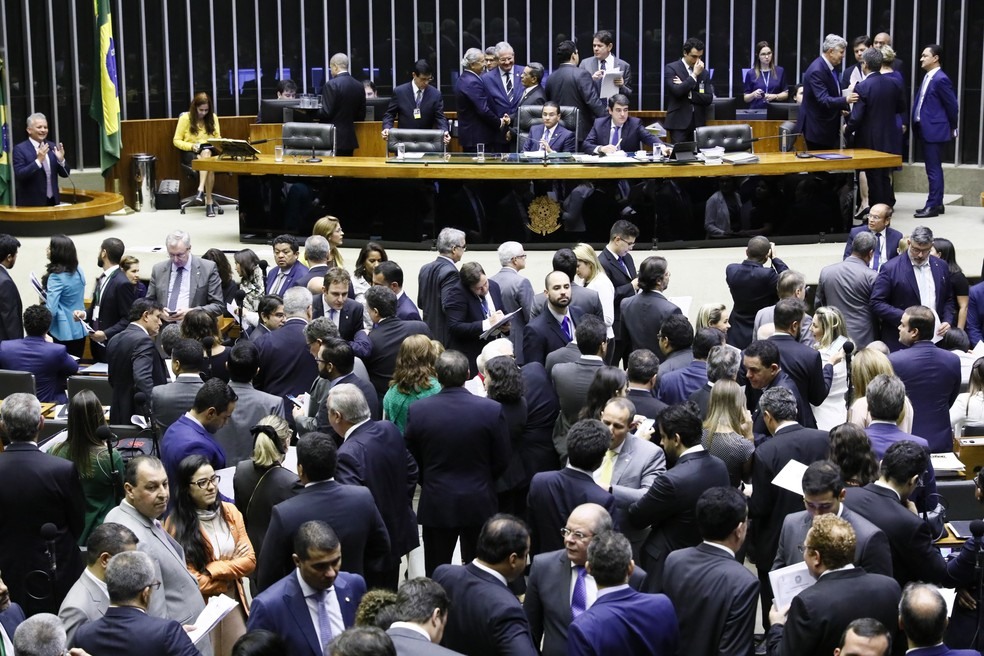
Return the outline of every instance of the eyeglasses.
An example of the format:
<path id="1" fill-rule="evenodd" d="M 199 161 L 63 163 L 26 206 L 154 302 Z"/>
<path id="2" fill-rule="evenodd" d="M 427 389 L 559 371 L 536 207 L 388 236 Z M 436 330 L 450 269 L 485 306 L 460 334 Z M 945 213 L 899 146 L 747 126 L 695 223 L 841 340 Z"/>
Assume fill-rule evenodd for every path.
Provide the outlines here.
<path id="1" fill-rule="evenodd" d="M 155 581 L 146 586 L 154 590 L 159 590 L 162 584 L 162 582 L 160 581 Z"/>
<path id="2" fill-rule="evenodd" d="M 204 478 L 193 482 L 193 484 L 198 486 L 199 488 L 204 489 L 211 486 L 217 486 L 221 479 L 220 475 L 216 474 L 209 478 Z"/>
<path id="3" fill-rule="evenodd" d="M 594 534 L 586 534 L 580 531 L 573 531 L 565 527 L 560 529 L 560 533 L 563 538 L 572 537 L 578 541 L 583 541 L 591 538 Z"/>
<path id="4" fill-rule="evenodd" d="M 812 546 L 804 544 L 802 544 L 797 547 L 800 553 L 804 554 L 808 551 L 815 551 L 815 550 Z"/>

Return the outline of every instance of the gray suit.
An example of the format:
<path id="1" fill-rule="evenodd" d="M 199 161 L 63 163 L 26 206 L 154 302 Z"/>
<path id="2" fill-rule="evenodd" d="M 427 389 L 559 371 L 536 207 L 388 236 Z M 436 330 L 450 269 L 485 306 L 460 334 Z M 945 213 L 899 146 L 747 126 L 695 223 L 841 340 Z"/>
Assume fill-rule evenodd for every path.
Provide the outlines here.
<path id="1" fill-rule="evenodd" d="M 155 386 L 152 393 L 152 407 L 155 421 L 161 428 L 162 433 L 193 406 L 196 395 L 204 384 L 199 375 L 195 374 L 183 374 L 177 377 L 174 382 Z"/>
<path id="2" fill-rule="evenodd" d="M 509 267 L 504 267 L 490 279 L 499 285 L 503 306 L 502 311 L 507 314 L 521 308 L 521 312 L 511 319 L 509 336 L 513 343 L 517 364 L 523 364 L 523 331 L 531 316 L 531 308 L 534 296 L 532 284 L 516 270 Z"/>
<path id="3" fill-rule="evenodd" d="M 227 423 L 214 434 L 215 439 L 225 452 L 227 466 L 235 466 L 238 462 L 251 458 L 253 450 L 253 441 L 249 430 L 268 414 L 286 418 L 283 398 L 254 389 L 251 383 L 231 382 L 229 384 L 238 397 L 234 410 Z"/>
<path id="4" fill-rule="evenodd" d="M 160 527 L 155 527 L 153 520 L 148 519 L 124 500 L 107 514 L 105 521 L 117 523 L 129 528 L 138 538 L 138 549 L 150 555 L 155 563 L 155 577 L 162 583 L 161 588 L 152 594 L 148 614 L 157 617 L 174 620 L 182 624 L 193 624 L 204 608 L 205 604 L 196 579 L 188 570 L 182 546 Z M 212 649 L 210 640 L 204 640 L 199 646 L 204 656 L 211 656 Z"/>
<path id="5" fill-rule="evenodd" d="M 598 293 L 594 290 L 586 288 L 572 283 L 571 290 L 571 305 L 580 309 L 585 313 L 593 314 L 604 321 L 604 316 L 603 311 Z M 543 292 L 537 294 L 533 299 L 530 312 L 531 318 L 540 314 L 543 310 L 546 300 Z"/>
<path id="6" fill-rule="evenodd" d="M 622 71 L 623 85 L 619 90 L 619 93 L 631 95 L 633 91 L 631 87 L 631 68 L 628 62 L 613 56 L 614 60 L 614 65 L 607 70 L 618 69 Z M 580 60 L 579 67 L 587 71 L 592 75 L 599 70 L 600 64 L 599 60 L 594 55 Z M 596 80 L 595 83 L 598 88 L 600 94 L 601 84 L 601 80 Z"/>
<path id="7" fill-rule="evenodd" d="M 109 598 L 88 573 L 84 572 L 68 592 L 59 609 L 58 616 L 64 626 L 67 636 L 67 645 L 74 645 L 73 640 L 76 629 L 83 624 L 96 620 L 104 616 L 109 605 Z"/>
<path id="8" fill-rule="evenodd" d="M 764 325 L 774 323 L 775 304 L 761 309 L 756 314 L 753 326 L 753 338 L 756 339 L 760 328 Z M 811 347 L 816 343 L 811 328 L 813 320 L 811 315 L 804 314 L 800 329 L 799 338 L 800 343 L 804 344 Z"/>
<path id="9" fill-rule="evenodd" d="M 876 339 L 876 321 L 869 303 L 874 282 L 878 274 L 867 266 L 860 258 L 852 255 L 842 261 L 826 266 L 821 270 L 815 300 L 815 307 L 826 306 L 836 307 L 844 317 L 848 333 L 858 349 L 864 348 L 867 344 Z"/>
<path id="10" fill-rule="evenodd" d="M 298 435 L 302 435 L 309 432 L 317 431 L 318 422 L 317 418 L 321 409 L 324 405 L 331 387 L 331 382 L 327 379 L 323 378 L 319 375 L 312 384 L 308 393 L 310 398 L 307 415 L 302 416 L 295 418 L 295 424 Z M 361 360 L 356 359 L 356 363 L 361 365 Z M 358 371 L 353 372 L 358 376 Z"/>
<path id="11" fill-rule="evenodd" d="M 553 368 L 558 364 L 575 362 L 579 360 L 581 356 L 580 350 L 575 342 L 570 342 L 561 348 L 555 350 L 548 354 L 546 358 L 545 367 L 548 377 L 551 373 Z"/>
<path id="12" fill-rule="evenodd" d="M 660 291 L 643 291 L 638 294 L 622 299 L 620 306 L 620 331 L 616 336 L 617 340 L 624 341 L 626 355 L 637 349 L 649 349 L 662 361 L 664 357 L 659 347 L 659 340 L 657 336 L 664 321 L 673 314 L 681 314 L 680 308 L 666 298 Z"/>
<path id="13" fill-rule="evenodd" d="M 855 532 L 857 541 L 854 564 L 861 567 L 869 574 L 881 574 L 891 577 L 893 572 L 891 551 L 887 537 L 879 528 L 860 515 L 850 510 L 847 506 L 842 504 L 841 518 L 850 523 Z M 803 544 L 807 533 L 812 524 L 812 518 L 807 510 L 787 515 L 783 522 L 777 552 L 771 569 L 775 569 L 803 561 L 803 556 L 798 547 Z"/>
<path id="14" fill-rule="evenodd" d="M 216 266 L 213 262 L 191 255 L 186 266 L 186 275 L 191 275 L 189 293 L 189 308 L 202 308 L 215 316 L 221 316 L 225 309 L 220 278 Z M 154 265 L 146 297 L 156 300 L 166 307 L 171 285 L 171 262 L 168 260 Z"/>
<path id="15" fill-rule="evenodd" d="M 397 656 L 449 656 L 460 655 L 460 653 L 446 648 L 438 644 L 433 643 L 421 634 L 411 629 L 400 627 L 392 627 L 386 631 L 392 640 L 396 649 Z"/>
<path id="16" fill-rule="evenodd" d="M 658 475 L 666 471 L 665 455 L 662 448 L 656 444 L 629 434 L 625 440 L 614 465 L 611 481 L 612 494 L 620 511 L 627 514 L 628 506 L 644 496 Z M 631 543 L 636 561 L 640 561 L 640 549 L 649 532 L 648 528 L 637 530 L 626 527 L 622 530 Z"/>
<path id="17" fill-rule="evenodd" d="M 577 420 L 578 414 L 585 403 L 590 385 L 597 371 L 603 367 L 605 363 L 601 359 L 581 356 L 576 362 L 558 364 L 552 369 L 551 378 L 559 400 L 561 409 L 555 425 L 554 438 L 555 447 L 562 459 L 566 461 L 566 436 L 569 429 Z"/>

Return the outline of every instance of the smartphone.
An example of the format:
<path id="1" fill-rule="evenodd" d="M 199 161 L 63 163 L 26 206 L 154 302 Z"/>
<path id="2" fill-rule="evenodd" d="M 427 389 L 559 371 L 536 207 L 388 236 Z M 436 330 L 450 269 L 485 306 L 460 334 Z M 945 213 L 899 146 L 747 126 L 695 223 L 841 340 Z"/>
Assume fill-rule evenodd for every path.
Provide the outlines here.
<path id="1" fill-rule="evenodd" d="M 650 432 L 653 428 L 655 424 L 655 420 L 651 418 L 647 418 L 641 422 L 637 428 L 637 433 L 641 433 L 645 434 Z"/>
<path id="2" fill-rule="evenodd" d="M 299 409 L 303 407 L 302 404 L 295 396 L 291 395 L 287 395 L 286 397 L 295 407 Z"/>
<path id="3" fill-rule="evenodd" d="M 846 336 L 838 336 L 825 351 L 828 355 L 832 355 L 836 353 L 842 349 L 844 345 L 848 340 Z"/>

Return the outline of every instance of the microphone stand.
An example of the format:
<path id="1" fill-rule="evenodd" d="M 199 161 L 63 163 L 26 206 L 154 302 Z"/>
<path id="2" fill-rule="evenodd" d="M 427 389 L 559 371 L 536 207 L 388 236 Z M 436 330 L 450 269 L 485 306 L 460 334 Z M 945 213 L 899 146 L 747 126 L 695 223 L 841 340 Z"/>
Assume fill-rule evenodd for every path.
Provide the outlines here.
<path id="1" fill-rule="evenodd" d="M 984 534 L 974 535 L 975 543 L 975 576 L 974 576 L 976 588 L 974 598 L 975 596 L 977 615 L 977 624 L 974 643 L 974 649 L 980 651 L 984 644 L 984 609 Z"/>

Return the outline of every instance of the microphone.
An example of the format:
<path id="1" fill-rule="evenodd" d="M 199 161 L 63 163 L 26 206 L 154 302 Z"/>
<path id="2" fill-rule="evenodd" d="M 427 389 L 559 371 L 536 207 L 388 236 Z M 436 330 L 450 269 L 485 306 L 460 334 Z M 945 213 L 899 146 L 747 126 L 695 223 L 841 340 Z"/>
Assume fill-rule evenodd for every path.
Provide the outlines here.
<path id="1" fill-rule="evenodd" d="M 969 525 L 970 530 L 975 540 L 979 540 L 980 538 L 984 537 L 984 520 L 978 519 L 971 521 Z M 980 552 L 980 547 L 984 545 L 978 544 L 978 549 Z"/>
<path id="2" fill-rule="evenodd" d="M 243 310 L 244 302 L 246 297 L 246 293 L 243 289 L 238 289 L 235 294 L 235 300 L 239 310 L 239 323 L 242 324 L 243 318 Z"/>
<path id="3" fill-rule="evenodd" d="M 258 264 L 261 269 L 264 280 L 267 275 L 267 270 L 269 265 L 268 261 L 264 259 L 265 260 L 260 260 Z"/>
<path id="4" fill-rule="evenodd" d="M 153 417 L 153 410 L 151 406 L 150 400 L 145 393 L 139 391 L 134 394 L 134 403 L 138 412 L 143 416 L 151 433 L 153 444 L 151 454 L 159 457 L 160 454 L 158 428 Z"/>
<path id="5" fill-rule="evenodd" d="M 851 361 L 852 355 L 855 349 L 855 345 L 852 341 L 847 341 L 841 346 L 845 356 L 846 374 L 847 390 L 845 398 L 848 409 L 853 404 L 853 389 L 851 375 Z"/>
<path id="6" fill-rule="evenodd" d="M 780 146 L 783 152 L 788 152 L 788 146 L 795 143 L 796 138 L 802 135 L 802 131 L 798 133 L 781 133 L 777 135 L 769 135 L 758 137 L 754 137 L 750 139 L 744 139 L 741 141 L 741 145 L 750 145 L 760 141 L 776 139 L 781 139 L 783 140 Z M 784 141 L 788 138 L 792 138 L 792 141 Z M 800 156 L 798 151 L 796 156 Z M 811 157 L 807 153 L 806 157 Z"/>
<path id="7" fill-rule="evenodd" d="M 101 442 L 105 442 L 110 464 L 110 471 L 113 482 L 113 489 L 115 498 L 118 502 L 122 498 L 121 487 L 120 473 L 116 466 L 113 456 L 113 442 L 118 439 L 116 434 L 113 433 L 109 425 L 103 424 L 96 428 L 96 436 Z"/>
<path id="8" fill-rule="evenodd" d="M 211 351 L 216 341 L 213 336 L 207 336 L 203 338 L 202 342 L 205 352 L 206 359 L 208 367 L 208 377 L 210 378 L 214 376 L 212 372 L 212 358 Z"/>
<path id="9" fill-rule="evenodd" d="M 42 525 L 40 529 L 41 538 L 46 542 L 46 550 L 49 560 L 50 573 L 53 579 L 57 570 L 57 565 L 55 547 L 55 541 L 58 536 L 58 530 L 55 524 L 49 522 Z"/>
<path id="10" fill-rule="evenodd" d="M 67 178 L 71 184 L 73 189 L 72 204 L 77 204 L 77 189 L 73 179 L 68 173 Z"/>
<path id="11" fill-rule="evenodd" d="M 111 450 L 113 440 L 115 440 L 116 436 L 108 425 L 103 424 L 98 427 L 95 432 L 97 438 L 102 442 L 106 442 L 107 448 Z"/>

